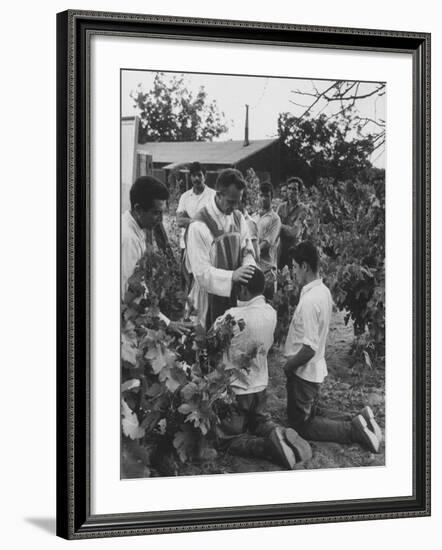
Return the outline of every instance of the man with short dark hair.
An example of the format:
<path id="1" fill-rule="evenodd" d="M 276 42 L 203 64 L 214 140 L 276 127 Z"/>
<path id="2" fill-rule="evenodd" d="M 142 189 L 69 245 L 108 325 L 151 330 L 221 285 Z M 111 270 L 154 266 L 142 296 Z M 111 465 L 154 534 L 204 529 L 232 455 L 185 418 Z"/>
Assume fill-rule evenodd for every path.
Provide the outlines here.
<path id="1" fill-rule="evenodd" d="M 188 228 L 198 212 L 200 210 L 209 204 L 216 191 L 205 184 L 205 173 L 203 168 L 200 163 L 195 161 L 190 165 L 189 170 L 190 178 L 192 185 L 191 189 L 184 192 L 181 196 L 179 200 L 176 212 L 176 218 L 177 224 L 181 229 L 180 240 L 182 285 L 184 290 L 189 292 L 192 284 L 193 276 L 188 270 L 188 263 L 186 257 L 186 244 Z"/>
<path id="2" fill-rule="evenodd" d="M 238 284 L 238 306 L 229 309 L 215 321 L 215 329 L 227 316 L 231 316 L 236 322 L 230 346 L 224 357 L 224 364 L 233 371 L 243 369 L 241 380 L 233 374 L 231 383 L 235 396 L 235 401 L 221 418 L 218 434 L 221 447 L 234 454 L 274 460 L 287 469 L 292 469 L 297 462 L 311 458 L 311 450 L 309 444 L 300 438 L 294 430 L 282 428 L 271 420 L 266 410 L 266 390 L 268 383 L 268 371 L 267 356 L 273 342 L 277 318 L 275 310 L 267 303 L 263 295 L 265 281 L 263 272 L 258 268 L 253 268 L 253 273 L 248 282 Z M 246 363 L 248 370 L 243 370 Z"/>
<path id="3" fill-rule="evenodd" d="M 234 292 L 234 283 L 247 282 L 251 277 L 255 263 L 253 249 L 244 217 L 238 209 L 245 184 L 242 173 L 235 169 L 224 169 L 218 176 L 216 184 L 216 194 L 205 207 L 198 212 L 188 229 L 186 246 L 188 271 L 192 273 L 194 278 L 189 299 L 197 313 L 198 322 L 204 327 L 210 327 L 215 319 L 227 309 L 236 303 Z"/>
<path id="4" fill-rule="evenodd" d="M 339 420 L 335 414 L 333 419 L 315 414 L 319 398 L 320 388 L 327 374 L 327 368 L 325 358 L 325 347 L 331 319 L 333 301 L 329 290 L 324 284 L 319 276 L 319 254 L 312 242 L 304 241 L 291 250 L 294 273 L 302 289 L 300 299 L 293 316 L 289 329 L 285 345 L 285 354 L 288 358 L 284 368 L 287 379 L 287 412 L 289 423 L 302 437 L 311 440 L 346 443 L 357 442 L 373 452 L 378 452 L 382 435 L 379 427 L 369 406 L 351 420 L 344 413 Z"/>
<path id="5" fill-rule="evenodd" d="M 259 265 L 264 273 L 266 280 L 266 297 L 271 299 L 276 289 L 277 258 L 281 226 L 281 221 L 279 215 L 272 209 L 273 189 L 271 183 L 265 182 L 260 185 L 259 193 L 260 209 L 253 217 L 254 221 L 257 222 L 260 253 L 259 256 Z"/>
<path id="6" fill-rule="evenodd" d="M 296 176 L 288 178 L 286 186 L 287 188 L 287 200 L 279 205 L 277 212 L 281 221 L 281 233 L 279 260 L 278 267 L 282 268 L 286 265 L 290 265 L 290 258 L 289 249 L 297 244 L 302 240 L 304 231 L 304 222 L 306 215 L 306 206 L 300 202 L 299 197 L 304 185 L 302 179 Z"/>
<path id="7" fill-rule="evenodd" d="M 146 250 L 146 240 L 149 234 L 162 220 L 164 207 L 166 202 L 169 197 L 169 192 L 162 182 L 151 176 L 142 176 L 135 181 L 130 190 L 130 200 L 131 208 L 125 212 L 122 217 L 122 276 L 121 280 L 123 296 L 127 288 L 127 281 L 132 274 L 137 263 L 144 254 Z"/>
<path id="8" fill-rule="evenodd" d="M 205 175 L 204 170 L 199 162 L 193 162 L 189 168 L 190 179 L 192 184 L 192 188 L 183 193 L 179 200 L 176 212 L 177 225 L 182 228 L 180 242 L 180 249 L 185 250 L 185 244 L 184 235 L 187 228 L 194 218 L 198 211 L 208 204 L 215 194 L 215 190 L 212 189 L 205 184 Z"/>
<path id="9" fill-rule="evenodd" d="M 146 240 L 152 237 L 152 231 L 161 223 L 166 201 L 169 196 L 169 192 L 162 182 L 152 176 L 142 176 L 135 181 L 130 190 L 130 199 L 131 209 L 126 211 L 122 216 L 121 237 L 121 297 L 124 298 L 128 285 L 128 281 L 133 273 L 138 262 L 146 252 Z M 170 330 L 181 334 L 187 332 L 189 327 L 184 323 L 171 321 L 160 312 L 160 319 L 164 321 Z"/>

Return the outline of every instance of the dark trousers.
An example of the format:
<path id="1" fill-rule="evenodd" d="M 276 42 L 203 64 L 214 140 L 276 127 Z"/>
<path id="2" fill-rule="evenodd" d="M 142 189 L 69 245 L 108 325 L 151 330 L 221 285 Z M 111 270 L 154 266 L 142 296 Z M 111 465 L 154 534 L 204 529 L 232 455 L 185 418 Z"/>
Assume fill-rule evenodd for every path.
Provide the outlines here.
<path id="1" fill-rule="evenodd" d="M 292 375 L 287 378 L 287 413 L 289 424 L 305 439 L 316 441 L 329 441 L 341 443 L 350 443 L 356 441 L 351 422 L 351 415 L 334 411 L 319 410 L 319 396 L 321 384 L 307 381 L 295 375 Z"/>
<path id="2" fill-rule="evenodd" d="M 225 416 L 221 419 L 221 423 L 218 432 L 218 438 L 221 449 L 240 456 L 260 458 L 270 458 L 271 454 L 267 438 L 273 429 L 277 426 L 270 418 L 266 411 L 266 390 L 260 392 L 249 394 L 236 395 L 235 403 L 230 406 Z"/>

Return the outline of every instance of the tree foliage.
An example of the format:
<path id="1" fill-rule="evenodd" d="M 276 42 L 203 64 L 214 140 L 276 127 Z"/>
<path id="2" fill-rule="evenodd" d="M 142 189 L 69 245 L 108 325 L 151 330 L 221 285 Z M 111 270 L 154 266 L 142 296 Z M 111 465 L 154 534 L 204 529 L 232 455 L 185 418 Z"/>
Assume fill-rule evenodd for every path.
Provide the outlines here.
<path id="1" fill-rule="evenodd" d="M 281 139 L 282 149 L 281 156 L 283 173 L 287 175 L 296 175 L 302 178 L 306 185 L 312 185 L 318 182 L 319 178 L 335 178 L 343 181 L 352 178 L 361 171 L 371 167 L 370 156 L 375 146 L 372 134 L 362 135 L 362 122 L 356 120 L 356 115 L 348 112 L 338 118 L 329 119 L 324 113 L 314 118 L 309 113 L 300 119 L 291 113 L 280 113 L 278 120 L 278 132 Z"/>
<path id="2" fill-rule="evenodd" d="M 195 93 L 189 89 L 183 76 L 173 76 L 169 79 L 162 73 L 157 73 L 151 89 L 145 92 L 140 85 L 131 95 L 134 101 L 134 107 L 138 108 L 140 117 L 139 138 L 140 143 L 156 141 L 210 141 L 227 131 L 224 115 L 219 109 L 215 100 L 209 100 L 206 90 L 202 87 Z"/>

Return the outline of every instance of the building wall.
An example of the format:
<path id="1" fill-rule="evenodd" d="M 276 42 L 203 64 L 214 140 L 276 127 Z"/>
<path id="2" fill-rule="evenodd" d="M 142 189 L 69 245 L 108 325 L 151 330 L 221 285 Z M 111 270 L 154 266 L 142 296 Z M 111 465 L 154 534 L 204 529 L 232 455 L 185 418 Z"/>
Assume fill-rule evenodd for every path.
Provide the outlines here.
<path id="1" fill-rule="evenodd" d="M 280 151 L 279 142 L 275 142 L 274 144 L 239 162 L 236 166 L 241 172 L 245 173 L 247 169 L 252 168 L 258 173 L 270 173 L 271 182 L 274 187 L 278 187 L 280 182 Z"/>
<path id="2" fill-rule="evenodd" d="M 230 167 L 235 167 L 245 174 L 247 169 L 252 168 L 260 175 L 261 182 L 270 175 L 270 180 L 275 187 L 278 187 L 280 183 L 280 148 L 279 141 L 234 165 L 211 163 L 213 164 L 205 164 L 204 168 L 206 172 L 206 182 L 210 187 L 214 188 L 218 172 L 223 169 Z M 154 175 L 166 184 L 168 176 L 164 168 L 170 163 L 157 163 L 153 158 Z"/>

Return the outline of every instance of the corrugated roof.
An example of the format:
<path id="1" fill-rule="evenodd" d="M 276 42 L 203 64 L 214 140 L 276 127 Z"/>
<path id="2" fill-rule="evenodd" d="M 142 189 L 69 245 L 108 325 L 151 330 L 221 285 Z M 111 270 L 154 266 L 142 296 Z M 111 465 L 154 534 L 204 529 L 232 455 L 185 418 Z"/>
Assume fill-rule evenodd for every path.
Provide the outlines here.
<path id="1" fill-rule="evenodd" d="M 210 164 L 233 165 L 277 142 L 278 138 L 273 139 L 257 140 L 251 141 L 248 146 L 243 146 L 243 141 L 237 140 L 213 142 L 150 142 L 137 146 L 137 150 L 147 152 L 152 154 L 153 162 L 158 163 L 177 164 L 197 161 L 203 164 Z"/>

